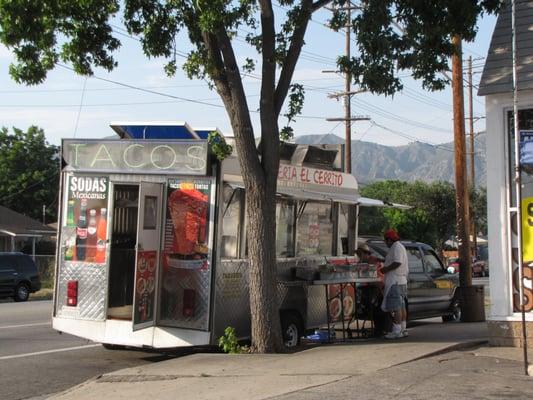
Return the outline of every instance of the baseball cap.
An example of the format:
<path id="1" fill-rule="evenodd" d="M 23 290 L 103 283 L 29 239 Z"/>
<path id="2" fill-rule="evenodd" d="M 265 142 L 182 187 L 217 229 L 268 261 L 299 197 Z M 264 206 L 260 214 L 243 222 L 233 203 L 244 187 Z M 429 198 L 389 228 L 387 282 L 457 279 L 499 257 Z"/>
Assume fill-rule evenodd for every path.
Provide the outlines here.
<path id="1" fill-rule="evenodd" d="M 388 229 L 390 230 L 385 231 L 384 236 L 385 239 L 390 239 L 388 240 L 396 241 L 400 240 L 400 238 L 396 230 L 392 229 Z"/>

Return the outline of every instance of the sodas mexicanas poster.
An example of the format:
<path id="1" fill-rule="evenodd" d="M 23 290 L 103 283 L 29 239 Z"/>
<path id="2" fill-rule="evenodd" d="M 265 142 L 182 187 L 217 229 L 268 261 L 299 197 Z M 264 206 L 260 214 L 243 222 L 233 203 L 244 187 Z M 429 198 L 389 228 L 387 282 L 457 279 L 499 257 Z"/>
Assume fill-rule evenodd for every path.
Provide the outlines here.
<path id="1" fill-rule="evenodd" d="M 106 260 L 107 245 L 108 195 L 108 177 L 76 176 L 70 175 L 67 180 L 68 195 L 65 214 L 63 220 L 63 256 L 65 261 L 104 264 Z"/>

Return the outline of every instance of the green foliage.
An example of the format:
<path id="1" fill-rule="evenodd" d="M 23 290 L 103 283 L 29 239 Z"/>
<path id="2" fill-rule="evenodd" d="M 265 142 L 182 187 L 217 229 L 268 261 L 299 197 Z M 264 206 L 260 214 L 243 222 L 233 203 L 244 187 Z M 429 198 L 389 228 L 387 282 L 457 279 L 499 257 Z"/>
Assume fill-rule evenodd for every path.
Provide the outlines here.
<path id="1" fill-rule="evenodd" d="M 248 347 L 239 345 L 237 338 L 236 333 L 234 328 L 227 326 L 224 331 L 224 335 L 219 338 L 218 343 L 219 347 L 226 353 L 233 354 L 240 354 L 248 351 Z"/>
<path id="2" fill-rule="evenodd" d="M 300 115 L 303 108 L 305 96 L 305 90 L 302 84 L 291 84 L 288 97 L 289 101 L 287 112 L 283 115 L 287 118 L 287 126 L 283 128 L 280 132 L 280 139 L 286 141 L 290 140 L 294 135 L 293 129 L 289 126 L 291 122 L 295 121 L 296 116 Z"/>
<path id="3" fill-rule="evenodd" d="M 440 72 L 448 69 L 448 58 L 456 51 L 450 42 L 453 35 L 458 35 L 467 41 L 472 41 L 476 33 L 476 21 L 478 16 L 486 12 L 491 13 L 497 11 L 501 5 L 500 0 L 470 1 L 445 0 L 441 1 L 376 0 L 365 2 L 359 13 L 352 13 L 352 24 L 355 35 L 356 56 L 349 58 L 340 56 L 338 60 L 342 72 L 350 72 L 359 86 L 372 92 L 390 95 L 403 88 L 398 74 L 405 69 L 416 79 L 421 79 L 424 87 L 430 90 L 442 90 L 447 82 L 440 76 Z M 348 21 L 345 9 L 339 7 L 333 14 L 330 24 L 336 30 L 342 29 Z M 333 2 L 340 6 L 344 4 L 343 0 L 337 0 Z"/>
<path id="4" fill-rule="evenodd" d="M 113 34 L 111 23 L 122 9 L 122 18 L 129 33 L 138 37 L 147 57 L 165 57 L 168 61 L 164 71 L 171 76 L 176 72 L 177 47 L 181 41 L 188 40 L 193 46 L 183 67 L 190 77 L 219 79 L 222 71 L 207 49 L 206 40 L 210 33 L 218 39 L 223 31 L 230 39 L 236 36 L 240 28 L 247 30 L 246 41 L 259 52 L 263 52 L 263 31 L 258 32 L 260 9 L 256 0 L 196 0 L 190 1 L 118 0 L 53 1 L 1 0 L 0 5 L 0 41 L 13 51 L 17 61 L 9 69 L 15 81 L 35 84 L 44 81 L 48 72 L 60 62 L 72 64 L 78 73 L 91 76 L 94 66 L 112 70 L 117 64 L 112 54 L 120 47 L 120 42 Z M 439 73 L 448 68 L 448 58 L 454 51 L 451 41 L 452 35 L 458 34 L 465 40 L 472 41 L 476 33 L 476 22 L 479 15 L 498 11 L 501 0 L 459 1 L 455 0 L 429 1 L 393 0 L 364 1 L 364 6 L 357 10 L 352 10 L 352 22 L 356 48 L 351 58 L 339 57 L 338 61 L 341 71 L 351 73 L 356 84 L 372 92 L 390 95 L 403 88 L 399 75 L 406 69 L 427 88 L 433 90 L 442 89 L 446 83 Z M 328 3 L 318 0 L 314 2 L 286 0 L 279 3 L 288 10 L 279 19 L 275 36 L 274 59 L 280 67 L 284 66 L 292 50 L 299 52 L 299 48 L 291 49 L 296 32 L 307 24 L 312 13 Z M 332 28 L 339 30 L 348 22 L 345 9 L 337 7 L 329 23 Z M 332 0 L 331 6 L 344 6 L 345 0 Z M 249 71 L 252 65 L 247 59 L 243 69 Z"/>
<path id="5" fill-rule="evenodd" d="M 232 154 L 233 149 L 231 145 L 227 144 L 224 138 L 217 131 L 209 132 L 208 138 L 208 142 L 211 146 L 211 148 L 217 159 L 221 161 L 228 157 L 228 156 Z"/>
<path id="6" fill-rule="evenodd" d="M 42 206 L 46 204 L 46 219 L 49 223 L 57 219 L 57 205 L 59 178 L 59 168 L 58 147 L 48 144 L 45 139 L 44 131 L 38 127 L 32 126 L 26 132 L 13 127 L 13 134 L 9 134 L 7 128 L 0 129 L 0 204 L 13 210 L 41 221 L 42 217 Z"/>
<path id="7" fill-rule="evenodd" d="M 380 209 L 376 208 L 362 208 L 360 215 L 360 233 L 364 235 L 381 235 L 383 230 L 389 227 L 397 229 L 402 238 L 416 240 L 428 243 L 434 246 L 438 249 L 442 249 L 443 244 L 455 231 L 455 190 L 449 182 L 435 182 L 430 184 L 418 181 L 413 183 L 389 180 L 371 184 L 360 190 L 363 196 L 379 199 L 389 202 L 405 204 L 414 207 L 408 210 L 401 210 L 389 208 Z"/>
<path id="8" fill-rule="evenodd" d="M 474 218 L 478 234 L 482 234 L 487 235 L 487 191 L 485 187 L 481 187 L 470 191 L 470 209 L 473 210 Z"/>

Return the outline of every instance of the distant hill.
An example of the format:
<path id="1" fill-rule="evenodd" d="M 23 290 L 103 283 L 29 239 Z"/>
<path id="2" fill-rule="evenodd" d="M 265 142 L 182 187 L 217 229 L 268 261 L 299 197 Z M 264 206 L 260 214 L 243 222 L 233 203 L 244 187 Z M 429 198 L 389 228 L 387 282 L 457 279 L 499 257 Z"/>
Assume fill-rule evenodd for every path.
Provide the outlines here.
<path id="1" fill-rule="evenodd" d="M 454 163 L 453 142 L 435 146 L 419 142 L 415 142 L 402 146 L 386 146 L 369 142 L 354 140 L 352 144 L 352 166 L 354 175 L 360 183 L 367 183 L 379 180 L 395 179 L 407 181 L 421 180 L 427 182 L 443 180 L 454 183 Z M 476 150 L 475 163 L 476 185 L 486 186 L 486 162 L 485 139 L 484 135 L 479 135 L 476 139 Z M 295 138 L 297 144 L 344 144 L 344 139 L 332 134 L 326 135 L 311 135 L 299 136 Z"/>

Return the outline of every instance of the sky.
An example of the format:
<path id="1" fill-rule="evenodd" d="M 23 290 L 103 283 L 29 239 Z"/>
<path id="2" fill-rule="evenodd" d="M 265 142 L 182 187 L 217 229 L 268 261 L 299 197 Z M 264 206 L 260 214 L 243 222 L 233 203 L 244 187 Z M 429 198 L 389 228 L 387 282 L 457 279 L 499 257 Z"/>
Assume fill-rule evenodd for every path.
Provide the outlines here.
<path id="1" fill-rule="evenodd" d="M 31 124 L 43 128 L 48 142 L 58 146 L 63 138 L 98 138 L 115 135 L 109 126 L 112 121 L 186 121 L 191 127 L 217 127 L 226 135 L 232 135 L 229 120 L 216 91 L 210 90 L 204 81 L 189 80 L 180 68 L 173 78 L 168 78 L 162 70 L 166 60 L 145 58 L 138 39 L 126 35 L 119 20 L 113 24 L 115 35 L 123 44 L 116 56 L 118 67 L 110 73 L 97 68 L 93 77 L 83 77 L 62 66 L 50 72 L 45 82 L 37 86 L 19 85 L 12 80 L 7 71 L 13 59 L 9 50 L 0 44 L 0 127 L 27 129 Z M 369 121 L 354 122 L 352 129 L 352 138 L 392 146 L 404 145 L 414 141 L 437 144 L 453 141 L 452 122 L 452 95 L 450 87 L 440 92 L 428 92 L 406 72 L 402 74 L 404 87 L 403 92 L 387 97 L 363 93 L 352 96 L 352 115 L 370 117 Z M 344 123 L 326 121 L 327 118 L 344 116 L 342 100 L 331 99 L 327 95 L 344 90 L 344 80 L 341 75 L 325 71 L 334 71 L 336 57 L 344 52 L 345 44 L 344 33 L 331 31 L 325 24 L 330 14 L 326 9 L 315 14 L 309 26 L 302 55 L 297 66 L 293 82 L 303 84 L 306 91 L 305 104 L 301 115 L 293 125 L 295 136 L 332 133 L 344 138 Z M 484 131 L 484 99 L 475 94 L 496 20 L 495 16 L 485 16 L 478 22 L 478 34 L 474 43 L 463 43 L 463 60 L 472 55 L 474 68 L 474 117 L 482 117 L 474 123 L 475 132 Z M 250 110 L 258 110 L 260 80 L 255 77 L 245 77 L 244 82 Z M 260 58 L 243 41 L 242 37 L 236 37 L 234 44 L 238 59 L 243 60 L 247 57 Z M 189 49 L 184 36 L 177 49 L 185 52 Z M 275 10 L 279 17 L 286 11 L 274 0 Z M 254 126 L 259 127 L 258 113 L 252 113 Z M 208 104 L 199 104 L 187 100 L 199 100 Z M 465 90 L 465 112 L 467 113 L 467 94 Z M 284 127 L 285 121 L 282 117 L 279 125 Z"/>

